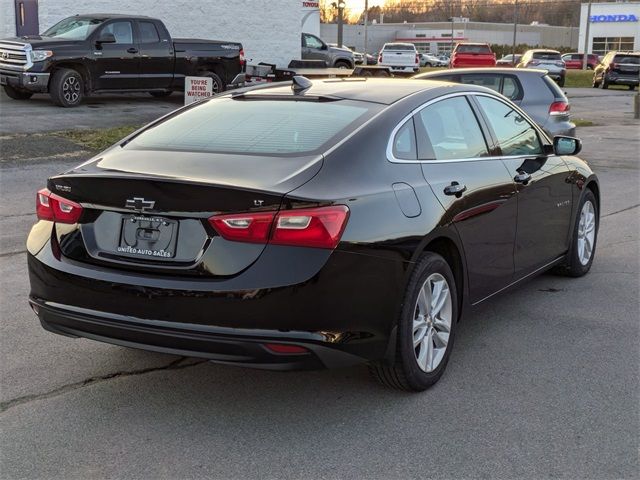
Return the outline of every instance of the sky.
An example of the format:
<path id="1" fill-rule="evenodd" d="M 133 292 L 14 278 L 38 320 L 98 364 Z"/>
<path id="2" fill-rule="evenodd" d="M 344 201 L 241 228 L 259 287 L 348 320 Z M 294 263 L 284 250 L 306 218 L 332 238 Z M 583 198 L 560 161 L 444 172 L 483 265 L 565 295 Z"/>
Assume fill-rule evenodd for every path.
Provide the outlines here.
<path id="1" fill-rule="evenodd" d="M 351 11 L 356 12 L 361 12 L 364 10 L 365 0 L 344 0 L 347 6 Z M 380 6 L 384 4 L 384 0 L 369 0 L 369 7 Z"/>

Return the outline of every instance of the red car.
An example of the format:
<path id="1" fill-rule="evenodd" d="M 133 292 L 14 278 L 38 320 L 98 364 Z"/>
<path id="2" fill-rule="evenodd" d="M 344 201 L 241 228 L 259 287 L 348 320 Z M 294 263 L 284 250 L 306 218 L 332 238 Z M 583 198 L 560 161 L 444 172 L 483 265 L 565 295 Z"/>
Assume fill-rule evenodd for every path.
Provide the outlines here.
<path id="1" fill-rule="evenodd" d="M 450 65 L 450 68 L 477 67 L 492 67 L 496 66 L 496 56 L 487 43 L 458 43 L 455 47 L 452 53 Z"/>
<path id="2" fill-rule="evenodd" d="M 569 53 L 562 55 L 562 59 L 565 63 L 566 69 L 582 69 L 584 54 L 578 53 Z M 587 60 L 587 69 L 593 70 L 599 63 L 599 59 L 598 55 L 594 54 L 589 54 Z"/>

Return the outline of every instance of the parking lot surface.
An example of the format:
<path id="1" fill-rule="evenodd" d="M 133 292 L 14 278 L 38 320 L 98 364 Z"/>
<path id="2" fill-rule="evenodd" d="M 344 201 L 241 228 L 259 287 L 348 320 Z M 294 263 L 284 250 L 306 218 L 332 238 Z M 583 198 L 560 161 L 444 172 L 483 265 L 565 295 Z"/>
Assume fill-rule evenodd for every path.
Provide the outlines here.
<path id="1" fill-rule="evenodd" d="M 215 365 L 197 359 L 168 356 L 53 335 L 43 330 L 27 305 L 28 285 L 24 241 L 34 219 L 34 195 L 48 176 L 75 165 L 88 153 L 59 144 L 49 158 L 35 139 L 22 153 L 6 151 L 6 138 L 1 156 L 12 159 L 0 164 L 0 290 L 1 308 L 0 471 L 3 478 L 242 478 L 600 478 L 638 478 L 640 360 L 639 309 L 640 194 L 639 122 L 631 119 L 631 94 L 625 92 L 578 89 L 570 93 L 574 115 L 598 124 L 577 130 L 584 143 L 583 155 L 600 176 L 603 200 L 597 252 L 591 273 L 577 280 L 546 274 L 479 306 L 463 318 L 447 372 L 435 387 L 419 395 L 386 390 L 368 379 L 365 367 L 312 372 L 279 373 Z M 161 114 L 181 102 L 167 101 L 134 97 L 104 103 L 98 116 L 90 106 L 68 111 L 35 103 L 25 108 L 44 132 L 53 114 L 57 125 L 93 127 L 128 107 L 141 116 Z M 2 132 L 20 132 L 11 122 L 24 113 L 2 98 Z"/>

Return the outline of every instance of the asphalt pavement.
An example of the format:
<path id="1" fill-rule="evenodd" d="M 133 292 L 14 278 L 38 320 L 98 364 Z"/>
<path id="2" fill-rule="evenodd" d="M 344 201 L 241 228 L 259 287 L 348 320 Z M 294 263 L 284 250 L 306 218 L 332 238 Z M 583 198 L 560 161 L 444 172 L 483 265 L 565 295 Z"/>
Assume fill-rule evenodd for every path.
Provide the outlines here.
<path id="1" fill-rule="evenodd" d="M 640 417 L 639 241 L 640 219 L 640 123 L 631 119 L 630 93 L 579 89 L 570 93 L 574 114 L 599 124 L 578 129 L 587 158 L 600 176 L 603 197 L 599 240 L 593 268 L 587 276 L 575 280 L 546 274 L 483 304 L 463 318 L 447 372 L 435 387 L 418 395 L 387 390 L 368 379 L 365 367 L 309 372 L 280 373 L 221 366 L 195 359 L 156 354 L 54 335 L 43 330 L 27 305 L 28 285 L 24 239 L 34 219 L 34 195 L 48 177 L 78 163 L 90 154 L 71 144 L 50 143 L 44 148 L 32 134 L 19 141 L 9 135 L 3 136 L 0 169 L 0 352 L 0 477 L 6 479 L 138 478 L 143 479 L 383 478 L 638 478 Z M 90 110 L 59 114 L 56 127 L 82 117 L 85 126 L 110 121 L 124 103 L 141 115 L 161 114 L 175 102 L 135 97 L 106 102 L 99 120 Z M 18 108 L 2 97 L 2 133 L 16 133 L 25 126 L 12 123 Z M 28 108 L 35 125 L 52 128 L 36 103 Z"/>

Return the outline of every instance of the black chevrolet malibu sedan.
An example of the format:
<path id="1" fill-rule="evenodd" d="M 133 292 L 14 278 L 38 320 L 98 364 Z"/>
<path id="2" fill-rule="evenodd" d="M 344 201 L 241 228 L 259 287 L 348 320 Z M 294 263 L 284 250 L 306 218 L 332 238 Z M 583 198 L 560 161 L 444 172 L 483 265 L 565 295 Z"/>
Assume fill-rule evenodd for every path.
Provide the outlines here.
<path id="1" fill-rule="evenodd" d="M 587 273 L 593 261 L 598 226 L 600 191 L 597 179 L 585 162 L 576 157 L 581 142 L 568 136 L 550 140 L 528 116 L 501 95 L 482 87 L 426 81 L 384 79 L 310 80 L 297 77 L 292 84 L 278 84 L 226 94 L 178 110 L 145 127 L 80 166 L 52 178 L 37 194 L 38 221 L 27 240 L 32 305 L 44 328 L 55 333 L 157 351 L 205 358 L 222 363 L 274 369 L 335 367 L 367 362 L 373 375 L 387 385 L 408 390 L 423 390 L 439 380 L 449 359 L 461 312 L 551 267 L 575 277 Z"/>

